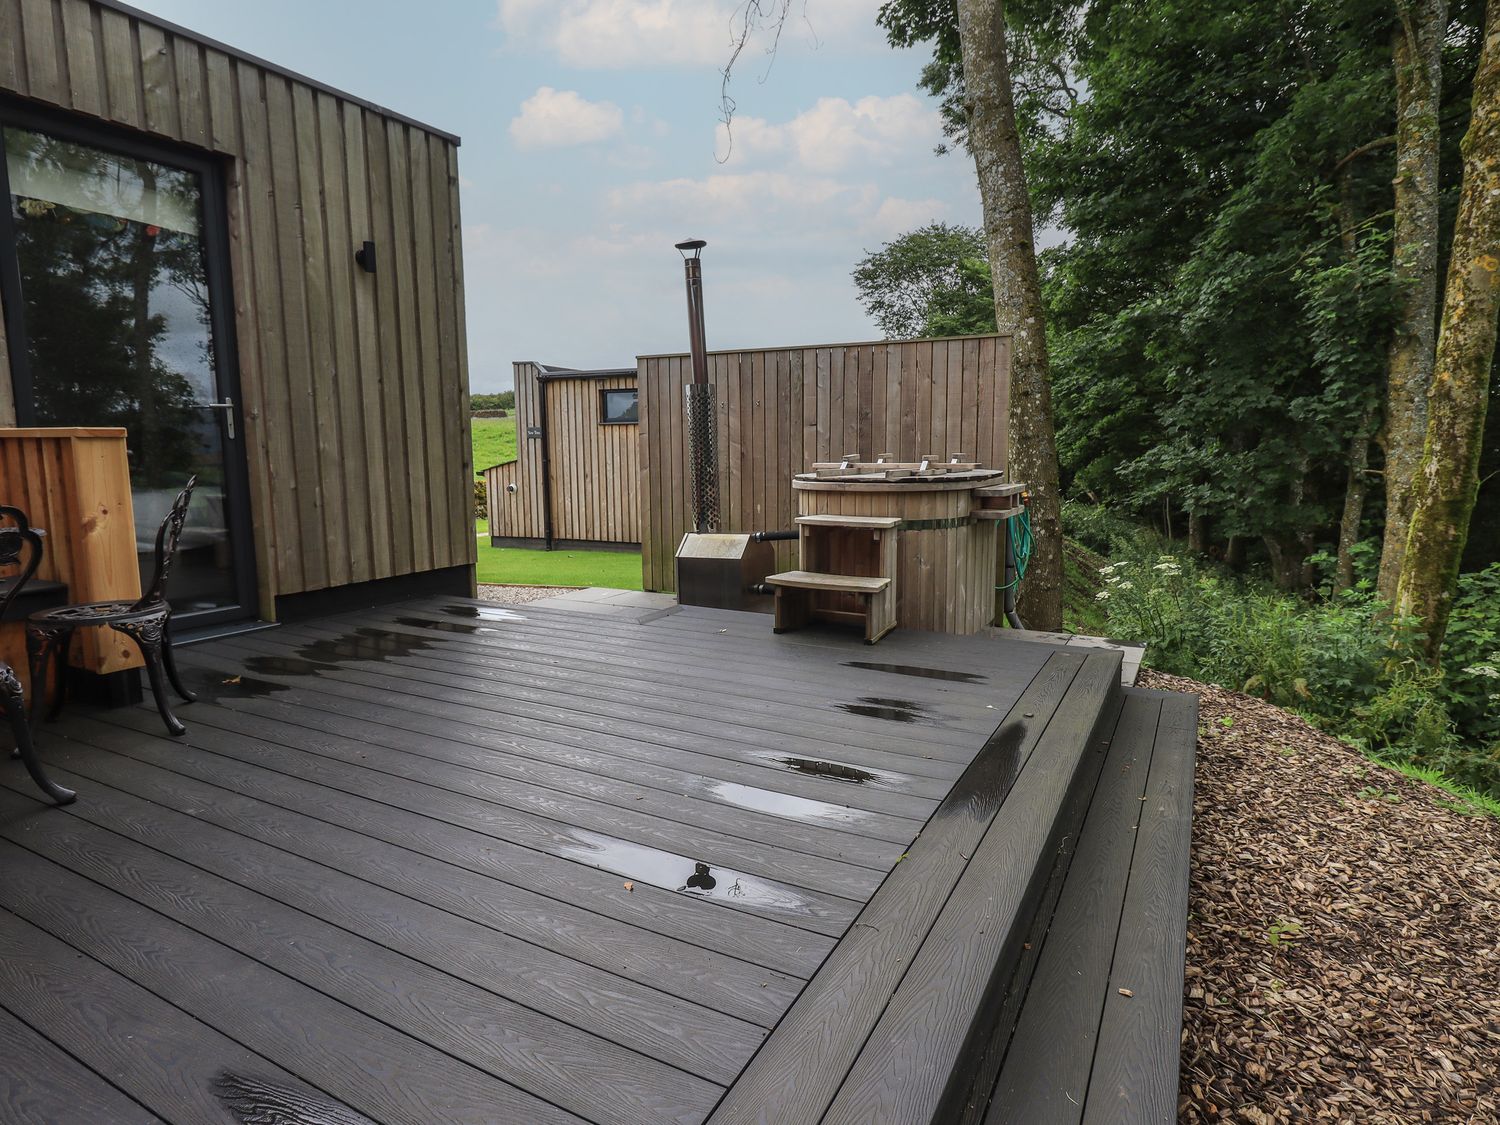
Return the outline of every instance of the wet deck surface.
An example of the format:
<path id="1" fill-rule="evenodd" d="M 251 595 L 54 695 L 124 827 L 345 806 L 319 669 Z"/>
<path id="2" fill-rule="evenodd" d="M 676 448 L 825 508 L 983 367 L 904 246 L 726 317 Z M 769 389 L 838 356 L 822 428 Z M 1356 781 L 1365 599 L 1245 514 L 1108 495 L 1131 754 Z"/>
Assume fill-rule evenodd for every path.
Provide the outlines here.
<path id="1" fill-rule="evenodd" d="M 767 617 L 689 609 L 644 622 L 440 597 L 179 649 L 179 660 L 202 699 L 180 710 L 189 734 L 169 739 L 151 709 L 69 713 L 38 737 L 49 771 L 81 796 L 65 811 L 46 808 L 16 762 L 0 773 L 0 1090 L 8 1121 L 697 1122 L 708 1116 L 1052 653 L 1043 645 L 896 633 L 871 649 L 849 635 L 772 635 Z"/>

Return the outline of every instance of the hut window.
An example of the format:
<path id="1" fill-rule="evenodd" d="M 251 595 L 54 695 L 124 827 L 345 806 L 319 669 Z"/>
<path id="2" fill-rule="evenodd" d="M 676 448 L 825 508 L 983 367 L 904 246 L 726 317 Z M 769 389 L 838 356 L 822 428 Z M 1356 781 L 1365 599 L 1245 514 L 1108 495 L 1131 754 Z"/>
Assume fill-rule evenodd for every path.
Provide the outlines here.
<path id="1" fill-rule="evenodd" d="M 635 424 L 639 422 L 638 405 L 638 393 L 635 388 L 619 390 L 601 390 L 601 409 L 600 420 L 601 424 Z"/>

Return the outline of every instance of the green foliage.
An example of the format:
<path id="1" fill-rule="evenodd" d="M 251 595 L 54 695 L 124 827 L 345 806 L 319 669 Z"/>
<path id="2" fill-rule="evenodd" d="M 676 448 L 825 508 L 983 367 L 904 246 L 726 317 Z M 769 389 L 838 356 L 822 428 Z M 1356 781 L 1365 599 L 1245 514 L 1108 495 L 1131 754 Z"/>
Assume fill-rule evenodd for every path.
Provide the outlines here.
<path id="1" fill-rule="evenodd" d="M 1394 91 L 1389 43 L 1397 10 L 1383 0 L 1256 0 L 1217 6 L 1174 0 L 1041 3 L 1017 0 L 1005 6 L 1007 42 L 1036 225 L 1062 230 L 1067 242 L 1042 254 L 1058 444 L 1064 487 L 1166 526 L 1186 512 L 1205 518 L 1216 541 L 1262 542 L 1282 562 L 1277 577 L 1289 586 L 1301 580 L 1300 559 L 1335 544 L 1350 458 L 1377 424 L 1390 326 Z M 877 19 L 894 45 L 931 47 L 920 85 L 939 100 L 949 139 L 966 142 L 960 49 L 954 0 L 884 0 Z M 1460 166 L 1456 151 L 1468 113 L 1482 3 L 1455 0 L 1443 48 L 1443 223 L 1450 226 Z M 1466 567 L 1493 562 L 1500 543 L 1499 486 L 1482 489 Z M 976 322 L 959 299 L 957 308 L 934 309 L 923 328 L 972 330 Z M 1483 473 L 1500 481 L 1500 407 L 1497 402 L 1487 440 Z M 1379 512 L 1378 471 L 1369 508 Z"/>
<path id="2" fill-rule="evenodd" d="M 983 309 L 988 306 L 987 326 L 976 331 L 994 331 L 994 311 L 983 231 L 944 223 L 934 223 L 885 243 L 878 251 L 868 252 L 852 273 L 862 306 L 889 339 L 923 336 L 933 316 L 963 318 L 978 315 L 983 322 Z"/>
<path id="3" fill-rule="evenodd" d="M 967 257 L 958 264 L 958 280 L 954 285 L 936 288 L 928 301 L 922 335 L 928 337 L 946 337 L 996 332 L 997 324 L 989 262 L 984 257 Z"/>
<path id="4" fill-rule="evenodd" d="M 470 402 L 470 407 L 472 411 L 505 409 L 513 410 L 515 406 L 515 390 L 511 390 L 502 392 L 489 394 L 484 393 L 471 395 Z"/>
<path id="5" fill-rule="evenodd" d="M 1304 600 L 1219 571 L 1216 567 L 1175 552 L 1169 543 L 1146 531 L 1126 532 L 1116 519 L 1076 504 L 1065 509 L 1065 522 L 1073 531 L 1108 540 L 1111 562 L 1101 568 L 1102 586 L 1096 595 L 1112 636 L 1146 643 L 1148 666 L 1251 693 L 1298 713 L 1382 761 L 1434 769 L 1454 783 L 1500 797 L 1500 576 L 1500 565 L 1463 577 L 1455 628 L 1441 669 L 1432 667 L 1422 656 L 1420 631 L 1414 621 L 1392 621 L 1387 607 L 1373 597 L 1366 582 L 1347 592 Z"/>

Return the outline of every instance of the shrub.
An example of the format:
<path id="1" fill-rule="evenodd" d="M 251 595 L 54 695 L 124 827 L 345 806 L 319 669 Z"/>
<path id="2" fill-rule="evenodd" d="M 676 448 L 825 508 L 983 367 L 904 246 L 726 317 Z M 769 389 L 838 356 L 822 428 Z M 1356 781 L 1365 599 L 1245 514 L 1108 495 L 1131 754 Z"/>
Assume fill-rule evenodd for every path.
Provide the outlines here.
<path id="1" fill-rule="evenodd" d="M 1500 564 L 1462 578 L 1441 670 L 1421 659 L 1417 622 L 1395 621 L 1366 585 L 1308 601 L 1221 573 L 1209 564 L 1175 554 L 1157 537 L 1141 532 L 1126 536 L 1111 528 L 1114 561 L 1100 568 L 1103 586 L 1096 596 L 1112 636 L 1145 642 L 1148 666 L 1241 690 L 1297 712 L 1324 729 L 1390 761 L 1438 769 L 1451 779 L 1486 793 L 1500 795 Z"/>
<path id="2" fill-rule="evenodd" d="M 1077 500 L 1064 500 L 1061 510 L 1061 520 L 1065 537 L 1108 557 L 1112 557 L 1120 551 L 1129 549 L 1142 533 L 1141 529 L 1110 509 L 1100 505 Z"/>

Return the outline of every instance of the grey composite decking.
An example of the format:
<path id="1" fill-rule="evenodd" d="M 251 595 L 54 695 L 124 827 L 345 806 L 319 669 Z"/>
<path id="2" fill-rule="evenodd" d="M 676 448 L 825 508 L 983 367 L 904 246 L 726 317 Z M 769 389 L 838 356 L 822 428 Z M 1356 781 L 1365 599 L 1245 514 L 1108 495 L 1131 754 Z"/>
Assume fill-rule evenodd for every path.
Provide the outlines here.
<path id="1" fill-rule="evenodd" d="M 642 624 L 550 610 L 496 611 L 458 599 L 430 599 L 179 649 L 179 660 L 203 699 L 181 710 L 189 735 L 168 739 L 152 711 L 70 712 L 39 734 L 44 762 L 80 799 L 63 811 L 46 808 L 15 765 L 0 776 L 0 1040 L 5 1111 L 17 1121 L 112 1120 L 237 1121 L 254 1105 L 304 1105 L 307 1119 L 433 1122 L 700 1122 L 709 1116 L 911 848 L 912 842 L 1055 653 L 1042 646 L 895 633 L 873 650 L 837 634 L 771 635 L 767 618 L 688 610 Z"/>

